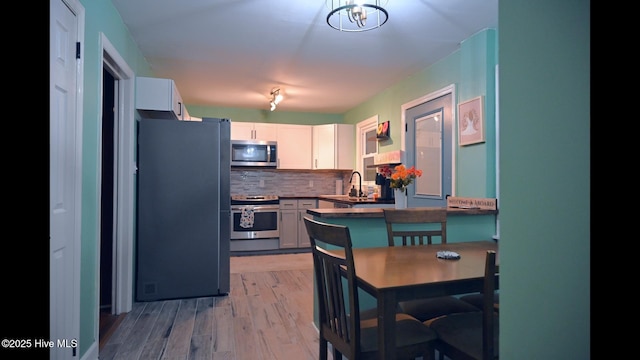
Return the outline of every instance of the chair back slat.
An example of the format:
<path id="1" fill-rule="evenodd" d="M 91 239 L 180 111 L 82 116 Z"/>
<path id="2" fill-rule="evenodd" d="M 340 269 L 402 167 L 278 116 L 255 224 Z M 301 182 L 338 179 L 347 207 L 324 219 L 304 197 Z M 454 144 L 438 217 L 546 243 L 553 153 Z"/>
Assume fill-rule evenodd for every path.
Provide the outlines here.
<path id="1" fill-rule="evenodd" d="M 402 246 L 433 244 L 433 237 L 440 237 L 443 244 L 447 242 L 447 212 L 446 208 L 428 208 L 423 207 L 419 208 L 397 209 L 391 209 L 383 208 L 384 216 L 387 230 L 388 246 L 396 246 L 396 239 L 400 239 Z M 402 230 L 394 229 L 394 224 L 426 224 L 434 224 L 438 229 L 410 230 Z"/>

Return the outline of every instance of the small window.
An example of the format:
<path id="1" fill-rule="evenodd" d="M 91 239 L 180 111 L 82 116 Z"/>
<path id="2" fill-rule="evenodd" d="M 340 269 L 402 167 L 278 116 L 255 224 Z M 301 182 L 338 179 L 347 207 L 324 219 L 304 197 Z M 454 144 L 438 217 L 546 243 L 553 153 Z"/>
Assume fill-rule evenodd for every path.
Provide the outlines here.
<path id="1" fill-rule="evenodd" d="M 363 185 L 374 185 L 376 172 L 374 165 L 374 157 L 378 152 L 378 142 L 376 138 L 376 134 L 378 122 L 378 117 L 377 115 L 362 121 L 357 124 L 357 161 L 358 166 L 357 170 L 363 175 Z"/>

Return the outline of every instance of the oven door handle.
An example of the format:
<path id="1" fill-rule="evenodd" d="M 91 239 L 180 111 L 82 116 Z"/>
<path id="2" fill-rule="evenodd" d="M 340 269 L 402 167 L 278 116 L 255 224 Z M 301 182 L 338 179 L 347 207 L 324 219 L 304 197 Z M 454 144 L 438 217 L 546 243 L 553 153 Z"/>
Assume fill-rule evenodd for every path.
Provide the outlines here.
<path id="1" fill-rule="evenodd" d="M 244 209 L 252 210 L 256 212 L 279 211 L 279 207 L 260 206 L 256 206 L 248 205 L 250 206 L 235 207 L 231 207 L 231 211 L 241 211 Z"/>

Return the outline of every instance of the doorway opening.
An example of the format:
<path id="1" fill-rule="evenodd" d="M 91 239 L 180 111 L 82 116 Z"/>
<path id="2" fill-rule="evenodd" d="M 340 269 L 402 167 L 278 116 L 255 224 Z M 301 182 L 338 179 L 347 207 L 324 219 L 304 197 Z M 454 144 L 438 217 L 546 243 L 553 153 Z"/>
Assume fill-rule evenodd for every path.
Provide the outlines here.
<path id="1" fill-rule="evenodd" d="M 115 146 L 114 130 L 116 89 L 116 79 L 105 66 L 103 70 L 102 124 L 101 176 L 100 227 L 100 286 L 99 305 L 100 309 L 99 324 L 99 334 L 100 348 L 104 344 L 117 324 L 118 315 L 115 314 L 113 303 L 114 287 L 113 264 L 114 258 L 114 180 L 116 163 L 114 154 Z"/>
<path id="2" fill-rule="evenodd" d="M 100 125 L 100 162 L 99 173 L 100 204 L 98 259 L 96 280 L 99 286 L 99 294 L 96 303 L 96 335 L 100 340 L 100 349 L 112 331 L 124 315 L 131 310 L 133 302 L 133 245 L 134 213 L 134 174 L 135 170 L 134 153 L 134 87 L 135 75 L 105 36 L 101 33 L 102 59 L 103 66 L 102 77 L 102 109 Z"/>

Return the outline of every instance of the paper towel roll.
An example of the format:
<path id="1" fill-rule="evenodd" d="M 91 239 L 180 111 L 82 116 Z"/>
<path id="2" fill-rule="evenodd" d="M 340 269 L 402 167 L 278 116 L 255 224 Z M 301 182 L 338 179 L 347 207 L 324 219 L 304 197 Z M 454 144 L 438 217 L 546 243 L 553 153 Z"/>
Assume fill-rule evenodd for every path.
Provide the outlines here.
<path id="1" fill-rule="evenodd" d="M 343 180 L 339 179 L 337 180 L 335 186 L 336 184 L 335 194 L 338 195 L 343 195 Z"/>

